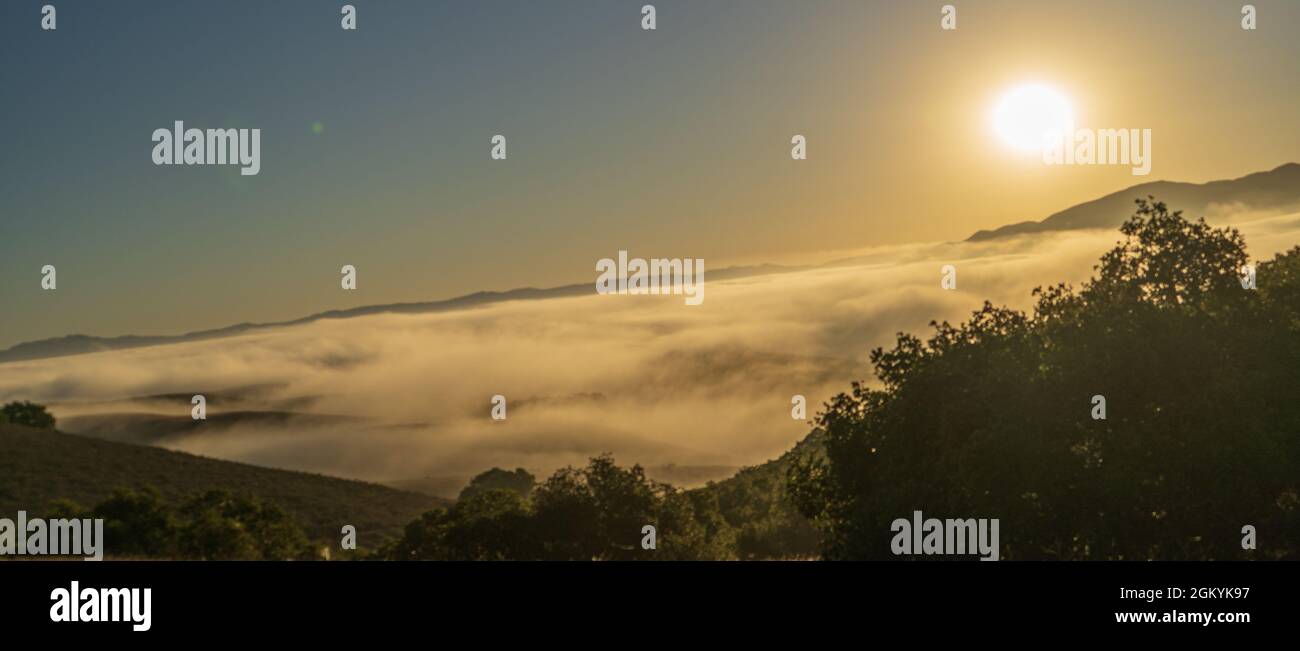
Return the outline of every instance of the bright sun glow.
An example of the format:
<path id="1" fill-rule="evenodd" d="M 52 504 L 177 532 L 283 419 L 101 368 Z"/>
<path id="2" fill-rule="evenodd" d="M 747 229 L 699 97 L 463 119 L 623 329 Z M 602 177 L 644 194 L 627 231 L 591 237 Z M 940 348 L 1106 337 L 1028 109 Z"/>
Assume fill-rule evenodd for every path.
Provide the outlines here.
<path id="1" fill-rule="evenodd" d="M 1064 133 L 1074 121 L 1073 111 L 1066 96 L 1051 87 L 1037 84 L 1019 86 L 1008 92 L 999 100 L 992 114 L 993 126 L 1003 143 L 1016 150 L 1024 152 L 1035 152 L 1042 151 L 1045 136 L 1051 132 Z"/>

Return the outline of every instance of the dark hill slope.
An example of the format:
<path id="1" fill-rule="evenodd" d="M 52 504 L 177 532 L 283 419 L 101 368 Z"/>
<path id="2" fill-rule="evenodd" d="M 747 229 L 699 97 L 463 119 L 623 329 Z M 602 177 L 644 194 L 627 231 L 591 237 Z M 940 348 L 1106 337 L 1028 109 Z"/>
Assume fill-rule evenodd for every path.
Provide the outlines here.
<path id="1" fill-rule="evenodd" d="M 157 488 L 165 500 L 174 503 L 191 494 L 211 489 L 245 492 L 276 503 L 297 519 L 309 537 L 315 540 L 334 540 L 345 523 L 357 526 L 359 545 L 372 548 L 387 539 L 398 536 L 405 525 L 422 513 L 447 502 L 434 497 L 363 482 L 217 460 L 163 449 L 112 442 L 0 423 L 0 517 L 14 518 L 20 509 L 35 517 L 43 513 L 54 499 L 67 499 L 88 507 L 107 497 L 114 488 L 149 485 Z"/>

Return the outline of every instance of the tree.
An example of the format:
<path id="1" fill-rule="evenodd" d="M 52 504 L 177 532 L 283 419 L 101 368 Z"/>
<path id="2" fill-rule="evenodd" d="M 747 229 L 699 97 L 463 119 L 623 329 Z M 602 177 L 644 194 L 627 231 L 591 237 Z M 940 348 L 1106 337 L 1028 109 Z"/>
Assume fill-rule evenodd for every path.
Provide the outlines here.
<path id="1" fill-rule="evenodd" d="M 115 489 L 111 496 L 96 506 L 89 517 L 104 519 L 105 548 L 115 555 L 165 558 L 176 554 L 176 524 L 170 509 L 164 504 L 155 488 L 147 486 L 138 491 L 125 488 Z"/>
<path id="2" fill-rule="evenodd" d="M 661 488 L 646 478 L 642 467 L 638 465 L 628 469 L 619 468 L 609 454 L 591 458 L 589 466 L 579 469 L 563 468 L 537 488 L 533 500 L 539 536 L 543 542 L 545 558 L 579 560 L 602 559 L 630 559 L 641 555 L 640 540 L 643 526 L 654 523 Z"/>
<path id="3" fill-rule="evenodd" d="M 919 508 L 936 517 L 988 517 L 1002 520 L 1002 558 L 1039 559 L 1201 559 L 1294 557 L 1300 547 L 1300 474 L 1300 403 L 1294 396 L 1300 370 L 1300 247 L 1258 266 L 1259 292 L 1243 290 L 1237 273 L 1248 259 L 1239 233 L 1188 221 L 1159 202 L 1139 199 L 1137 212 L 1120 228 L 1125 239 L 1102 257 L 1096 276 L 1077 291 L 1066 285 L 1037 290 L 1033 315 L 986 304 L 964 324 L 932 323 L 935 332 L 927 341 L 901 332 L 893 349 L 871 351 L 878 386 L 859 383 L 832 400 L 817 422 L 825 433 L 826 458 L 804 460 L 791 467 L 788 481 L 801 511 L 821 526 L 827 558 L 890 558 L 891 522 Z M 1257 551 L 1241 550 L 1241 527 L 1248 524 L 1270 533 Z M 1101 394 L 1109 401 L 1106 419 L 1092 419 L 1090 397 Z"/>
<path id="4" fill-rule="evenodd" d="M 530 498 L 511 488 L 490 488 L 466 492 L 453 507 L 432 510 L 406 526 L 402 539 L 380 551 L 380 557 L 398 559 L 473 560 L 533 559 L 570 560 L 689 559 L 722 557 L 729 554 L 709 524 L 722 522 L 716 510 L 707 511 L 708 500 L 647 479 L 642 467 L 620 468 L 609 454 L 592 458 L 587 466 L 562 468 L 533 490 Z M 532 478 L 521 470 L 512 474 L 497 470 L 482 474 L 478 486 L 510 477 L 517 487 Z M 657 528 L 656 549 L 642 549 L 642 530 L 647 524 Z"/>
<path id="5" fill-rule="evenodd" d="M 495 489 L 501 489 L 513 491 L 523 498 L 528 498 L 536 484 L 535 477 L 522 468 L 517 468 L 513 473 L 496 467 L 475 476 L 459 495 L 459 499 L 463 500 L 474 495 Z"/>
<path id="6" fill-rule="evenodd" d="M 711 543 L 719 548 L 712 558 L 767 559 L 794 558 L 814 558 L 820 554 L 820 533 L 807 518 L 801 514 L 791 499 L 787 485 L 788 468 L 799 459 L 822 454 L 822 432 L 815 430 L 794 448 L 777 459 L 759 466 L 743 469 L 730 478 L 690 492 L 696 505 L 697 517 L 706 528 Z"/>
<path id="7" fill-rule="evenodd" d="M 177 536 L 179 552 L 186 557 L 210 560 L 233 559 L 256 560 L 277 560 L 310 559 L 315 557 L 315 551 L 297 524 L 277 505 L 263 501 L 253 496 L 232 494 L 226 491 L 212 490 L 192 497 L 178 509 L 182 522 Z"/>
<path id="8" fill-rule="evenodd" d="M 406 526 L 402 539 L 381 552 L 382 557 L 399 560 L 503 560 L 536 558 L 537 554 L 531 529 L 530 515 L 525 500 L 516 492 L 504 489 L 491 489 L 460 499 L 453 507 L 434 509 Z"/>
<path id="9" fill-rule="evenodd" d="M 0 422 L 7 422 L 42 429 L 54 429 L 56 422 L 55 418 L 44 406 L 27 401 L 22 402 L 11 402 L 0 408 Z"/>

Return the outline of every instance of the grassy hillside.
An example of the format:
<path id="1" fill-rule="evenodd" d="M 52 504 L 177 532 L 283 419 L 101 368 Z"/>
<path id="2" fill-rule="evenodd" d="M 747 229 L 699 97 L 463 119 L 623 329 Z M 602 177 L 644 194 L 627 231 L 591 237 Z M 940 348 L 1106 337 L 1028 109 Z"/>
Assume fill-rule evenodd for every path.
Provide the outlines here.
<path id="1" fill-rule="evenodd" d="M 158 489 L 164 499 L 174 503 L 194 493 L 215 488 L 248 493 L 277 503 L 297 520 L 311 539 L 334 540 L 345 523 L 357 526 L 359 545 L 373 548 L 385 540 L 399 536 L 403 527 L 424 512 L 447 502 L 438 498 L 357 481 L 217 460 L 156 448 L 124 444 L 0 423 L 0 517 L 12 517 L 21 509 L 34 516 L 44 512 L 52 500 L 65 499 L 90 507 L 108 496 L 114 488 L 150 485 Z"/>

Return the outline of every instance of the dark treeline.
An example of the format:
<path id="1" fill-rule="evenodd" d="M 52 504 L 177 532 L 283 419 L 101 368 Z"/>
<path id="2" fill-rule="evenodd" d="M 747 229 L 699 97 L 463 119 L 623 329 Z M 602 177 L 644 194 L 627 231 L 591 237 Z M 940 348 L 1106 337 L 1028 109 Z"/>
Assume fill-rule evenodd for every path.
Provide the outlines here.
<path id="1" fill-rule="evenodd" d="M 49 518 L 99 518 L 104 520 L 104 540 L 102 544 L 108 555 L 118 558 L 221 560 L 305 560 L 318 558 L 320 548 L 310 543 L 300 526 L 276 504 L 253 496 L 216 490 L 197 493 L 175 506 L 165 503 L 155 489 L 146 486 L 140 489 L 120 488 L 90 510 L 66 501 L 56 501 L 50 510 Z"/>
<path id="2" fill-rule="evenodd" d="M 640 466 L 620 468 L 608 454 L 591 459 L 586 467 L 561 469 L 538 485 L 528 472 L 493 469 L 475 478 L 452 507 L 431 511 L 409 525 L 400 540 L 377 551 L 377 558 L 408 560 L 700 560 L 707 559 L 805 557 L 816 554 L 819 537 L 784 494 L 783 474 L 772 469 L 749 469 L 731 480 L 688 492 L 648 479 Z M 645 526 L 655 527 L 654 548 L 645 549 Z"/>
<path id="3" fill-rule="evenodd" d="M 14 401 L 6 404 L 0 408 L 0 423 L 11 423 L 39 429 L 54 429 L 57 420 L 44 406 L 27 401 Z"/>
<path id="4" fill-rule="evenodd" d="M 936 324 L 928 341 L 900 333 L 893 348 L 871 353 L 879 388 L 854 383 L 851 393 L 836 396 L 819 419 L 826 456 L 793 465 L 789 483 L 802 511 L 821 525 L 826 559 L 890 559 L 891 521 L 920 509 L 935 517 L 1000 518 L 1003 559 L 1296 559 L 1300 536 L 1300 246 L 1257 266 L 1256 289 L 1244 287 L 1242 268 L 1249 262 L 1239 233 L 1188 221 L 1159 202 L 1138 200 L 1138 210 L 1120 229 L 1126 238 L 1102 258 L 1095 277 L 1078 290 L 1063 285 L 1035 291 L 1037 302 L 1032 315 L 987 305 L 963 325 Z M 1106 419 L 1093 419 L 1095 395 L 1106 398 Z M 1257 550 L 1243 550 L 1246 526 L 1255 527 Z"/>

